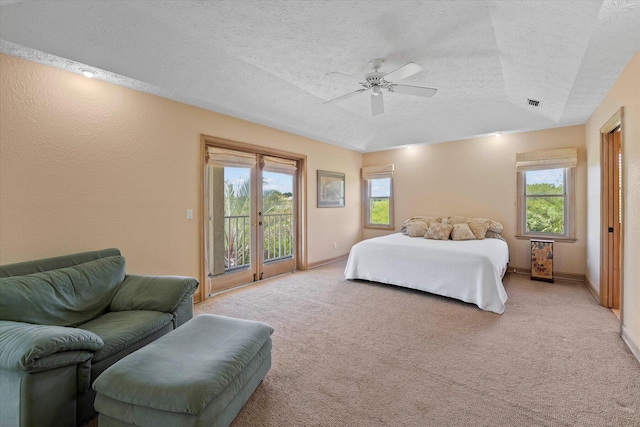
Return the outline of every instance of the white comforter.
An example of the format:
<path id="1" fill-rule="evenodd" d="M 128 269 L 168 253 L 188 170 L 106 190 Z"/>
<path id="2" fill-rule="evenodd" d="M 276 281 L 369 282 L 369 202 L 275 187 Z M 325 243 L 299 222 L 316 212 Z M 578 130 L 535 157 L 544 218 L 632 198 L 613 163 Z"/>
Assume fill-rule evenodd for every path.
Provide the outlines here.
<path id="1" fill-rule="evenodd" d="M 425 291 L 475 304 L 482 309 L 500 314 L 504 312 L 507 297 L 502 281 L 509 260 L 508 247 L 505 241 L 493 238 L 465 241 L 449 241 L 432 240 L 417 237 L 413 238 L 397 233 L 385 236 L 362 241 L 352 247 L 345 271 L 345 279 L 360 279 L 396 285 Z"/>

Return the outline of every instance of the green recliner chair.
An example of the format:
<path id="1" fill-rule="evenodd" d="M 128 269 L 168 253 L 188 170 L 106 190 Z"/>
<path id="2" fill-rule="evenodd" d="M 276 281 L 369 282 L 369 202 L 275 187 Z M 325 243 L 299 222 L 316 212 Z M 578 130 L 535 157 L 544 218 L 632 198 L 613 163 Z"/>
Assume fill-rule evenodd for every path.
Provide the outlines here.
<path id="1" fill-rule="evenodd" d="M 94 415 L 95 392 L 90 388 L 93 381 L 107 368 L 124 357 L 188 321 L 193 315 L 193 295 L 198 285 L 195 278 L 172 276 L 138 276 L 125 274 L 125 261 L 117 248 L 0 266 L 0 426 L 40 427 L 81 425 Z"/>

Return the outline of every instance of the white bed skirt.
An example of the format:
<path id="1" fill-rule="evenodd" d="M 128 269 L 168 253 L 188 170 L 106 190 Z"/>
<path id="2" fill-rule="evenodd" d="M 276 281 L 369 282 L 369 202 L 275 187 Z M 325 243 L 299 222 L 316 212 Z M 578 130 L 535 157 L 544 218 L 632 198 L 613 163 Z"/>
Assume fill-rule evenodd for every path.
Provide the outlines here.
<path id="1" fill-rule="evenodd" d="M 475 304 L 482 309 L 500 314 L 504 312 L 507 295 L 502 282 L 509 259 L 508 245 L 503 240 L 492 238 L 482 240 L 452 241 L 431 240 L 418 237 L 412 238 L 399 233 L 362 241 L 352 247 L 345 271 L 345 279 L 360 279 L 411 288 L 461 300 L 466 302 Z"/>

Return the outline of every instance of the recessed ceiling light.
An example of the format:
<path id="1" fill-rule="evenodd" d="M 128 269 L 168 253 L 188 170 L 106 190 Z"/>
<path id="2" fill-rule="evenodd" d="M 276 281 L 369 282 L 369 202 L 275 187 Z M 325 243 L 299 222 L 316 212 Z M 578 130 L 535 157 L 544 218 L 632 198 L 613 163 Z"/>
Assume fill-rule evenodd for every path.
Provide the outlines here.
<path id="1" fill-rule="evenodd" d="M 92 78 L 94 77 L 96 73 L 92 70 L 88 69 L 81 69 L 80 71 L 84 76 L 88 78 Z"/>

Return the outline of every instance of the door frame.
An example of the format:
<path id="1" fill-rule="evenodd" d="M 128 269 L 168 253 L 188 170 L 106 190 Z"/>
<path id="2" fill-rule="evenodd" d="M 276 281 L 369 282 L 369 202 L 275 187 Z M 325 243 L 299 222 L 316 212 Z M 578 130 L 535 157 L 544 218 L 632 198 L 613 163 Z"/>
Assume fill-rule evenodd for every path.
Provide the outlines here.
<path id="1" fill-rule="evenodd" d="M 207 269 L 204 246 L 205 240 L 206 196 L 205 170 L 206 166 L 206 146 L 213 146 L 233 150 L 291 159 L 298 161 L 298 169 L 294 185 L 298 192 L 296 200 L 295 212 L 296 230 L 296 246 L 295 251 L 296 261 L 295 270 L 307 270 L 307 264 L 307 156 L 302 154 L 290 152 L 278 149 L 202 134 L 200 134 L 200 187 L 199 210 L 201 214 L 199 243 L 200 275 L 200 284 L 194 303 L 204 301 L 207 297 Z"/>
<path id="2" fill-rule="evenodd" d="M 610 252 L 608 244 L 608 233 L 609 217 L 610 211 L 608 207 L 609 191 L 609 173 L 607 160 L 609 156 L 608 152 L 609 134 L 619 128 L 620 130 L 620 152 L 624 153 L 624 128 L 623 124 L 624 112 L 624 107 L 621 107 L 600 129 L 600 154 L 601 188 L 600 206 L 601 210 L 600 239 L 600 271 L 599 302 L 601 306 L 609 307 L 609 302 L 613 297 L 611 284 L 607 282 L 608 272 L 608 261 L 610 256 Z M 620 324 L 622 329 L 623 324 L 624 306 L 624 268 L 624 215 L 620 225 L 619 241 L 620 251 Z M 624 174 L 620 177 L 621 185 L 621 193 L 620 202 L 624 208 L 625 189 Z M 623 164 L 621 173 L 625 169 Z M 624 163 L 624 154 L 622 157 Z M 615 215 L 619 215 L 616 211 Z"/>

